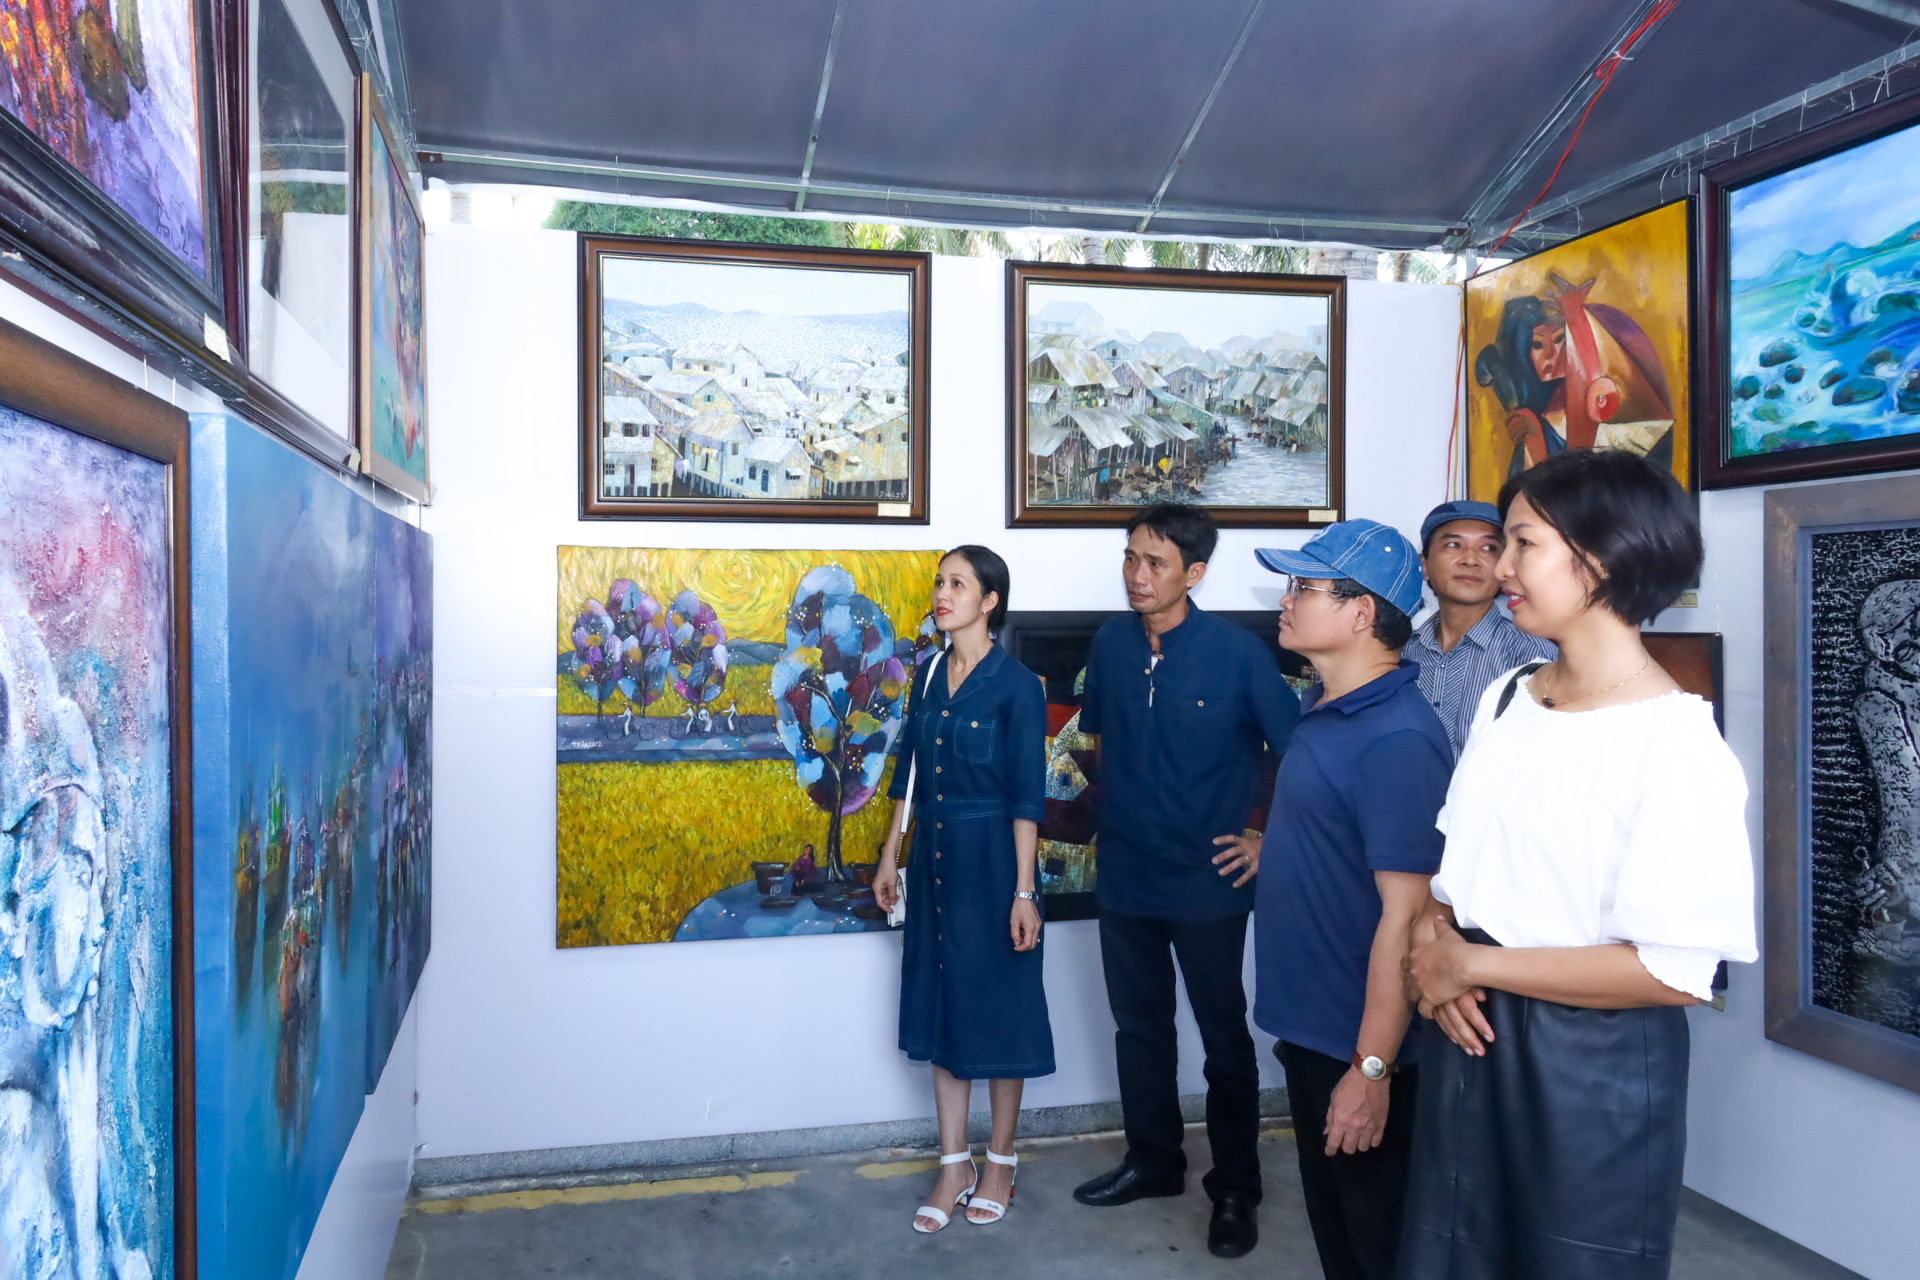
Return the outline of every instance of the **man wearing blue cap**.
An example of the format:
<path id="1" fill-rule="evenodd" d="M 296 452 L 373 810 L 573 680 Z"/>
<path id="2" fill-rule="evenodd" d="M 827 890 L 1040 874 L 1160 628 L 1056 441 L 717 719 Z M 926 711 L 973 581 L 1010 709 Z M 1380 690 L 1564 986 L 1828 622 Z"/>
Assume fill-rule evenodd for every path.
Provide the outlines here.
<path id="1" fill-rule="evenodd" d="M 1482 693 L 1496 677 L 1529 662 L 1555 659 L 1558 646 L 1520 631 L 1504 611 L 1494 606 L 1501 587 L 1494 569 L 1506 546 L 1499 510 L 1490 503 L 1462 500 L 1443 503 L 1428 514 L 1420 530 L 1425 578 L 1438 600 L 1438 609 L 1418 630 L 1403 651 L 1403 657 L 1420 665 L 1419 686 L 1439 715 L 1457 759 Z"/>
<path id="2" fill-rule="evenodd" d="M 1333 525 L 1297 551 L 1258 550 L 1261 565 L 1290 579 L 1281 603 L 1280 644 L 1310 660 L 1321 682 L 1303 698 L 1303 714 L 1278 771 L 1270 823 L 1260 855 L 1255 917 L 1257 984 L 1254 1021 L 1279 1040 L 1274 1049 L 1285 1070 L 1304 1197 L 1323 1271 L 1330 1280 L 1386 1280 L 1393 1275 L 1407 1184 L 1415 1093 L 1409 1037 L 1410 1012 L 1400 975 L 1411 923 L 1428 899 L 1428 883 L 1440 863 L 1444 840 L 1435 823 L 1450 781 L 1452 754 L 1445 730 L 1417 684 L 1418 667 L 1401 659 L 1421 596 L 1421 558 L 1406 537 L 1379 522 L 1357 519 Z"/>

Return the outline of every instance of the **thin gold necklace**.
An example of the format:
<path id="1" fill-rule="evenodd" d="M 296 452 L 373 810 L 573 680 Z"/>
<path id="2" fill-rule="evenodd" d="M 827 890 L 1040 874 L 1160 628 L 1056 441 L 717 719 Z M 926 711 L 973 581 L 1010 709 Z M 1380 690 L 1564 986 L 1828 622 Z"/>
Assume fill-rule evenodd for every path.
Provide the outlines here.
<path id="1" fill-rule="evenodd" d="M 1644 660 L 1642 666 L 1626 678 L 1612 685 L 1562 701 L 1543 695 L 1540 701 L 1545 708 L 1554 709 L 1614 691 L 1637 679 L 1647 671 L 1651 664 L 1651 656 L 1649 653 Z"/>

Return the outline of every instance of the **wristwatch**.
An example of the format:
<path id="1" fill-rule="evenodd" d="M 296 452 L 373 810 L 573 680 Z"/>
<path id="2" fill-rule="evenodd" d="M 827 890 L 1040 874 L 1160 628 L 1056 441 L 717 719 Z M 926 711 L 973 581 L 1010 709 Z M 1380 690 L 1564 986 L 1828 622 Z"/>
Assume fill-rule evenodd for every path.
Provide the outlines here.
<path id="1" fill-rule="evenodd" d="M 1398 1072 L 1397 1064 L 1387 1062 L 1376 1056 L 1369 1055 L 1365 1056 L 1356 1051 L 1352 1059 L 1352 1066 L 1370 1081 L 1378 1082 Z"/>
<path id="2" fill-rule="evenodd" d="M 1025 900 L 1037 904 L 1038 899 L 1037 894 L 1033 891 L 1016 891 L 1014 896 L 1016 900 Z"/>

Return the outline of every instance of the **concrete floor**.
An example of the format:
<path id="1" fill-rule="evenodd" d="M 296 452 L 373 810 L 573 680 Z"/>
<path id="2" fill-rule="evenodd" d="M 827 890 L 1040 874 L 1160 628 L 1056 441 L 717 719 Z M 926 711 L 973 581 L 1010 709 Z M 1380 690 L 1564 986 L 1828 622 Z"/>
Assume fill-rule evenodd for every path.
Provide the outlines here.
<path id="1" fill-rule="evenodd" d="M 934 1183 L 933 1163 L 925 1152 L 894 1150 L 576 1178 L 474 1185 L 411 1201 L 399 1229 L 385 1280 L 566 1280 L 828 1276 L 843 1280 L 911 1275 L 913 1279 L 1044 1274 L 1058 1280 L 1126 1280 L 1130 1277 L 1218 1276 L 1234 1270 L 1283 1277 L 1320 1275 L 1300 1196 L 1291 1129 L 1269 1128 L 1261 1143 L 1266 1184 L 1259 1248 L 1245 1260 L 1227 1261 L 1209 1256 L 1204 1245 L 1210 1206 L 1199 1185 L 1206 1143 L 1198 1127 L 1189 1129 L 1187 1148 L 1197 1163 L 1186 1196 L 1094 1211 L 1072 1201 L 1073 1186 L 1119 1163 L 1125 1143 L 1113 1134 L 1022 1142 L 1018 1198 L 1005 1221 L 983 1228 L 960 1219 L 932 1237 L 910 1231 L 911 1212 Z M 1836 1280 L 1855 1275 L 1690 1192 L 1680 1218 L 1672 1280 Z"/>

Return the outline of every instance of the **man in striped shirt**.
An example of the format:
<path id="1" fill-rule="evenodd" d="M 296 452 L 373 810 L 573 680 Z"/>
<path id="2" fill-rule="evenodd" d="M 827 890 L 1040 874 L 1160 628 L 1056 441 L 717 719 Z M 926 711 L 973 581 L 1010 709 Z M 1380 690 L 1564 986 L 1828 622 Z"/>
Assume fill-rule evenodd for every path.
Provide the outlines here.
<path id="1" fill-rule="evenodd" d="M 1557 646 L 1521 631 L 1496 604 L 1501 585 L 1494 571 L 1506 543 L 1498 510 L 1490 503 L 1463 500 L 1440 504 L 1425 518 L 1421 532 L 1424 578 L 1438 600 L 1438 608 L 1416 631 L 1401 653 L 1404 659 L 1419 663 L 1418 687 L 1435 708 L 1458 759 L 1483 691 L 1500 675 L 1528 661 L 1554 659 Z"/>

